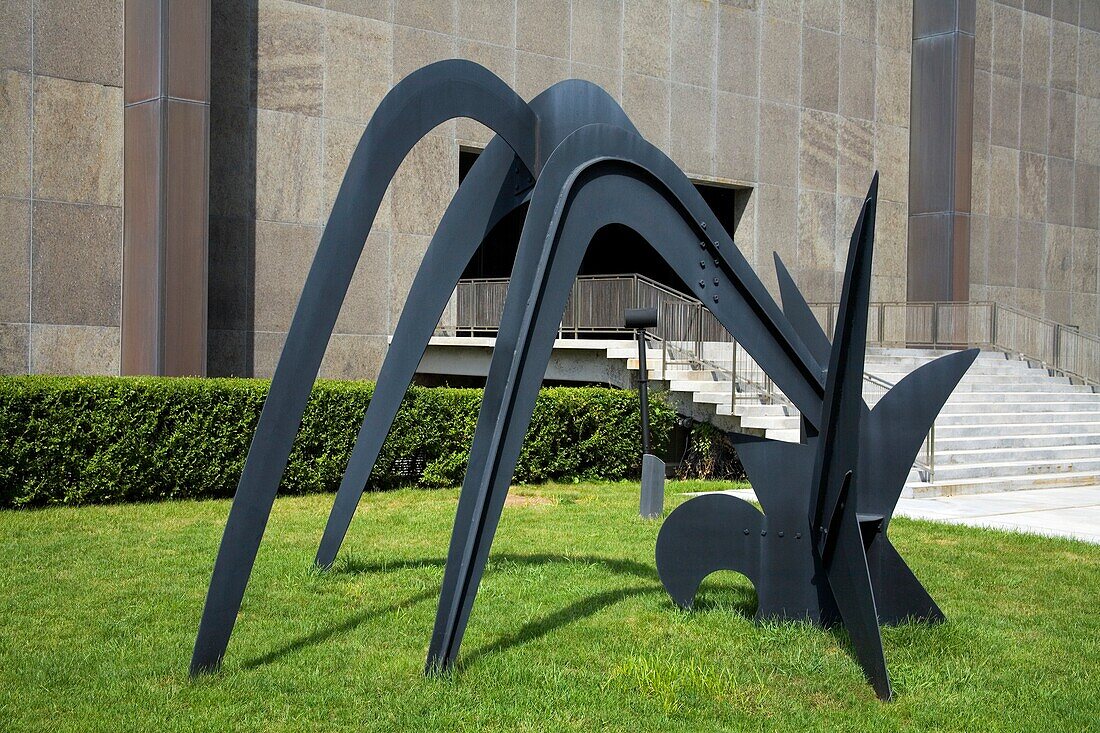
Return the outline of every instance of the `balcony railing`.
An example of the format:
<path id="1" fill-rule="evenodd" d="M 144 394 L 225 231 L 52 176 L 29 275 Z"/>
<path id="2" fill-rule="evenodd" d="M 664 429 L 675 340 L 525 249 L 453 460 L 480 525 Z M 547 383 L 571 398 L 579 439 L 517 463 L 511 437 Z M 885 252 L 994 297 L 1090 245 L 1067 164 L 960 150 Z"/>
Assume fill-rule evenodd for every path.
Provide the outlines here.
<path id="1" fill-rule="evenodd" d="M 732 400 L 737 401 L 767 402 L 787 401 L 774 386 L 770 378 L 734 340 L 717 319 L 698 301 L 648 278 L 634 274 L 578 277 L 565 306 L 558 337 L 611 337 L 632 333 L 622 323 L 625 308 L 656 307 L 658 311 L 658 326 L 649 332 L 651 340 L 660 345 L 662 378 L 669 364 L 687 365 L 693 369 L 709 368 L 733 383 Z M 499 325 L 507 289 L 508 279 L 462 279 L 456 290 L 457 309 L 456 330 L 457 334 L 488 335 L 495 333 Z"/>

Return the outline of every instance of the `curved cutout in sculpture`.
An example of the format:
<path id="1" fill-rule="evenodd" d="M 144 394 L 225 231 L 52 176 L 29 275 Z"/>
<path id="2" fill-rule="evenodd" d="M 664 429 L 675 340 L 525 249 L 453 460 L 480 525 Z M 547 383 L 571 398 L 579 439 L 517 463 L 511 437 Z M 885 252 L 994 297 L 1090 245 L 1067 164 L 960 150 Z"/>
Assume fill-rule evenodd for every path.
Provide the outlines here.
<path id="1" fill-rule="evenodd" d="M 449 669 L 457 656 L 568 294 L 594 232 L 611 223 L 627 226 L 644 238 L 686 283 L 699 283 L 695 294 L 799 409 L 811 437 L 802 445 L 751 440 L 738 448 L 765 512 L 730 496 L 701 496 L 686 502 L 668 517 L 657 540 L 658 575 L 677 604 L 689 606 L 703 577 L 727 568 L 747 575 L 758 589 L 760 618 L 807 618 L 822 624 L 844 621 L 857 658 L 881 698 L 891 695 L 878 624 L 913 618 L 936 621 L 944 617 L 884 535 L 906 474 L 928 426 L 975 355 L 967 352 L 935 361 L 904 380 L 870 411 L 860 397 L 877 185 L 875 176 L 853 233 L 840 316 L 831 346 L 783 265 L 776 259 L 784 306 L 781 310 L 685 175 L 666 156 L 640 136 L 612 98 L 588 82 L 562 82 L 527 104 L 490 72 L 468 61 L 444 61 L 421 69 L 393 88 L 379 107 L 352 158 L 304 288 L 239 484 L 215 565 L 191 664 L 192 674 L 216 668 L 223 657 L 302 412 L 379 203 L 400 162 L 420 137 L 448 118 L 467 115 L 499 133 L 462 183 L 427 250 L 404 308 L 315 559 L 324 568 L 334 560 L 392 420 L 454 285 L 483 238 L 502 217 L 529 200 L 454 524 L 426 669 Z"/>

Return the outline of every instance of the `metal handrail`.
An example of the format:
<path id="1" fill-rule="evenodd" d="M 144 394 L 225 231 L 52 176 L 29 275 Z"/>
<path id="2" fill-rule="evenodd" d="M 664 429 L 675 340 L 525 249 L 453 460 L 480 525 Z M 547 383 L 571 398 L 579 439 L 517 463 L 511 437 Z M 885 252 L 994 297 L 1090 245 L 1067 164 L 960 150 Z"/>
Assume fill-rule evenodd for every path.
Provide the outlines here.
<path id="1" fill-rule="evenodd" d="M 769 376 L 744 352 L 712 313 L 698 300 L 644 276 L 634 273 L 578 277 L 568 298 L 559 329 L 559 338 L 598 334 L 632 334 L 621 321 L 625 308 L 654 307 L 658 309 L 658 326 L 648 332 L 649 337 L 662 344 L 662 378 L 668 362 L 688 364 L 694 370 L 712 370 L 731 382 L 734 401 L 749 400 L 769 403 L 788 402 L 774 386 Z M 456 289 L 456 333 L 494 333 L 498 328 L 508 285 L 507 278 L 461 279 Z"/>
<path id="2" fill-rule="evenodd" d="M 748 402 L 791 405 L 767 375 L 737 343 L 707 308 L 697 299 L 639 274 L 579 276 L 568 299 L 558 336 L 563 337 L 602 334 L 632 334 L 621 321 L 625 308 L 658 307 L 659 324 L 648 336 L 662 345 L 661 378 L 666 379 L 668 363 L 688 364 L 691 369 L 709 369 L 731 383 L 731 403 Z M 1069 326 L 991 301 L 925 302 L 872 302 L 869 307 L 867 345 L 959 349 L 974 346 L 1002 351 L 1035 362 L 1044 368 L 1100 389 L 1100 338 Z M 497 331 L 509 282 L 506 277 L 461 280 L 456 288 L 457 306 L 456 331 L 473 334 Z M 827 334 L 834 331 L 838 304 L 831 301 L 809 304 Z M 932 483 L 935 472 L 935 423 L 925 443 L 924 460 L 915 462 Z M 872 404 L 894 384 L 865 373 L 865 389 Z"/>
<path id="3" fill-rule="evenodd" d="M 1083 333 L 1078 328 L 1028 313 L 1017 308 L 990 301 L 939 302 L 875 302 L 870 305 L 868 336 L 868 344 L 877 345 L 959 349 L 977 346 L 997 350 L 1035 362 L 1042 367 L 1094 387 L 1100 386 L 1100 336 Z M 834 328 L 838 303 L 812 303 L 811 308 L 828 333 Z"/>

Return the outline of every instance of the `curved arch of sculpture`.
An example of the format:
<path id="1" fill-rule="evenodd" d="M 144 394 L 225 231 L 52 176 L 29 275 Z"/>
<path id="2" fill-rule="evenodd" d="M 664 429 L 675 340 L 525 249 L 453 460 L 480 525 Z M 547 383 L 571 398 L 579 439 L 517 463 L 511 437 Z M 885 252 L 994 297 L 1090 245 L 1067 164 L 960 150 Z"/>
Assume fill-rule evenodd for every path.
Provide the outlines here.
<path id="1" fill-rule="evenodd" d="M 497 222 L 529 199 L 533 182 L 517 168 L 514 156 L 503 140 L 492 140 L 470 170 L 445 213 L 423 257 L 379 373 L 374 392 L 342 480 L 316 556 L 316 564 L 325 569 L 333 563 L 382 446 L 435 327 L 456 284 L 484 238 Z M 617 125 L 632 132 L 636 129 L 616 101 L 601 88 L 587 81 L 567 80 L 554 85 L 530 101 L 530 109 L 539 117 L 539 148 L 553 151 L 564 137 L 585 125 L 599 122 Z"/>
<path id="2" fill-rule="evenodd" d="M 216 668 L 224 655 L 269 515 L 308 398 L 350 282 L 382 198 L 396 170 L 416 142 L 441 123 L 457 117 L 469 117 L 497 132 L 533 176 L 540 170 L 538 119 L 528 105 L 504 82 L 483 67 L 469 61 L 451 60 L 428 65 L 403 79 L 383 99 L 357 145 L 340 188 L 300 298 L 255 433 L 222 538 L 200 624 L 191 663 L 192 674 Z"/>
<path id="3" fill-rule="evenodd" d="M 565 303 L 593 233 L 607 224 L 622 224 L 637 231 L 687 283 L 699 282 L 697 291 L 708 308 L 814 424 L 821 409 L 822 377 L 819 367 L 688 179 L 663 153 L 635 134 L 609 125 L 591 125 L 578 130 L 560 144 L 547 161 L 532 194 L 493 355 L 465 481 L 460 498 L 428 660 L 428 668 L 447 668 L 456 657 L 484 566 Z"/>

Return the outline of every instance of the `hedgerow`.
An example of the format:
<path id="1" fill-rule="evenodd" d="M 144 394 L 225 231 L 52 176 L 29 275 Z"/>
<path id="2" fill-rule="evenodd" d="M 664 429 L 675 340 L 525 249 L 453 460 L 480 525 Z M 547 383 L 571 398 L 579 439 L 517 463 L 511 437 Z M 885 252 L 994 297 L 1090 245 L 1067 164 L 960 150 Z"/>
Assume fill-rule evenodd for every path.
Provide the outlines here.
<path id="1" fill-rule="evenodd" d="M 13 507 L 229 497 L 234 493 L 270 381 L 253 379 L 130 378 L 20 376 L 0 378 L 0 506 Z M 541 390 L 514 475 L 517 482 L 621 480 L 639 474 L 639 416 L 636 392 L 601 388 L 550 388 Z M 407 393 L 367 485 L 372 491 L 406 486 L 441 487 L 461 484 L 479 411 L 482 390 L 414 387 Z M 372 383 L 320 381 L 314 387 L 280 487 L 286 495 L 336 490 L 375 387 Z M 676 415 L 660 395 L 651 396 L 653 439 L 658 452 L 666 447 Z"/>

